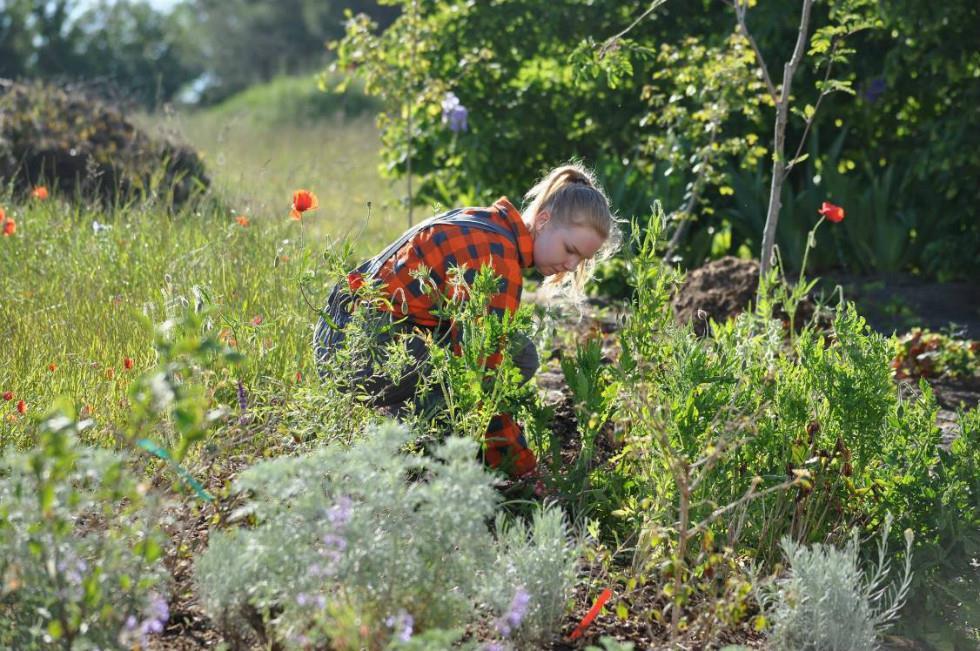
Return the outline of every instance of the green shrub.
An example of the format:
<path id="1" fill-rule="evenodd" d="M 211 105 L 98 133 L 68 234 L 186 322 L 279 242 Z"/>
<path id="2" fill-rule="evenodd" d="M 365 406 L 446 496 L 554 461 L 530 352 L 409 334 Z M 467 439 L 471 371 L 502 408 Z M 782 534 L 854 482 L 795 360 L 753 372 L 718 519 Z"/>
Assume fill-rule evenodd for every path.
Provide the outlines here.
<path id="1" fill-rule="evenodd" d="M 773 649 L 797 651 L 871 651 L 878 648 L 877 640 L 902 608 L 911 580 L 911 563 L 912 533 L 907 529 L 904 570 L 897 583 L 889 588 L 891 566 L 887 556 L 888 535 L 891 519 L 887 518 L 881 534 L 876 562 L 867 575 L 860 566 L 858 539 L 856 533 L 842 549 L 818 543 L 809 548 L 784 537 L 781 544 L 789 565 L 788 575 L 777 580 L 776 595 L 762 598 L 769 605 L 768 614 L 773 624 L 769 637 Z"/>
<path id="2" fill-rule="evenodd" d="M 498 628 L 500 636 L 520 640 L 552 633 L 569 592 L 576 562 L 558 511 L 547 510 L 537 515 L 530 528 L 505 526 L 498 518 L 497 543 L 486 524 L 497 504 L 493 478 L 474 459 L 478 447 L 470 439 L 451 437 L 428 458 L 408 456 L 399 452 L 411 439 L 406 430 L 386 425 L 347 449 L 333 445 L 299 457 L 265 461 L 241 473 L 234 488 L 249 499 L 236 516 L 252 521 L 253 526 L 213 532 L 208 548 L 195 565 L 195 583 L 206 611 L 231 636 L 244 636 L 250 627 L 263 638 L 297 648 L 308 642 L 328 643 L 334 648 L 357 648 L 366 641 L 398 644 L 417 635 L 450 635 L 451 630 L 482 619 L 508 623 Z M 533 569 L 530 560 L 543 561 Z"/>
<path id="3" fill-rule="evenodd" d="M 162 539 L 155 525 L 158 515 L 152 493 L 131 474 L 122 455 L 79 445 L 75 435 L 91 421 L 76 422 L 68 409 L 63 407 L 42 423 L 39 447 L 30 453 L 8 454 L 0 460 L 0 577 L 4 577 L 0 595 L 0 646 L 13 649 L 94 649 L 136 645 L 146 634 L 160 632 L 167 618 L 165 572 L 161 562 Z"/>

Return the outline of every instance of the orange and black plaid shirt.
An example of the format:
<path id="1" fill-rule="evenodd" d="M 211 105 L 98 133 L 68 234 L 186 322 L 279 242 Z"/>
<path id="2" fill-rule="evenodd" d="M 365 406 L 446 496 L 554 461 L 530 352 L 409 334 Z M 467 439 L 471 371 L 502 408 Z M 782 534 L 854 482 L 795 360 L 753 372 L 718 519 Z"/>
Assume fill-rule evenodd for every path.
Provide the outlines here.
<path id="1" fill-rule="evenodd" d="M 488 220 L 513 232 L 515 242 L 500 234 L 462 225 L 438 224 L 418 232 L 382 266 L 377 275 L 391 301 L 393 315 L 422 327 L 438 327 L 439 319 L 433 314 L 434 300 L 423 291 L 420 280 L 412 277 L 413 270 L 425 265 L 441 296 L 449 295 L 452 290 L 448 283 L 448 272 L 454 267 L 466 267 L 464 278 L 468 284 L 472 284 L 477 270 L 488 264 L 493 268 L 498 278 L 498 289 L 489 302 L 489 311 L 500 315 L 516 311 L 520 304 L 523 282 L 522 270 L 533 265 L 533 240 L 518 211 L 506 197 L 501 197 L 491 207 L 462 209 L 464 213 L 476 218 Z M 510 415 L 500 414 L 492 419 L 487 433 L 485 459 L 492 467 L 513 463 L 514 474 L 521 475 L 534 469 L 537 460 L 528 448 L 523 432 Z M 487 368 L 494 368 L 499 362 L 499 354 L 487 359 Z M 351 278 L 351 287 L 355 290 L 359 279 Z"/>

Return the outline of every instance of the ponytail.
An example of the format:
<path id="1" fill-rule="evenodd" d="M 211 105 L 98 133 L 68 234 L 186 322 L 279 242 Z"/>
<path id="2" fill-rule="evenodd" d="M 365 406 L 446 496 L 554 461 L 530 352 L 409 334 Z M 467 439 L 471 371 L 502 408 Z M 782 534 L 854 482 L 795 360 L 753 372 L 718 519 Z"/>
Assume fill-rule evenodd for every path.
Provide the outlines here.
<path id="1" fill-rule="evenodd" d="M 593 274 L 596 263 L 609 257 L 618 249 L 622 238 L 618 223 L 611 211 L 608 198 L 591 171 L 578 163 L 570 163 L 555 168 L 539 181 L 525 194 L 523 211 L 532 221 L 538 212 L 547 211 L 557 224 L 589 226 L 604 239 L 604 244 L 593 258 L 582 261 L 574 271 L 556 274 L 545 280 L 545 286 L 552 290 L 562 290 L 573 302 L 580 302 L 584 297 L 584 287 Z"/>

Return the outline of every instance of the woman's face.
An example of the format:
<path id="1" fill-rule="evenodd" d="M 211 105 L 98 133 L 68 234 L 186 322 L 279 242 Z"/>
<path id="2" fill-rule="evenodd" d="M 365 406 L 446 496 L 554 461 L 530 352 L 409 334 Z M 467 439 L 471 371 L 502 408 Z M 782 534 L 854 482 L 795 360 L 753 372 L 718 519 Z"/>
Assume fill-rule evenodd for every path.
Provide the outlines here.
<path id="1" fill-rule="evenodd" d="M 534 241 L 533 250 L 534 267 L 544 276 L 548 276 L 563 272 L 573 271 L 581 262 L 594 256 L 604 243 L 604 238 L 591 226 L 553 221 L 546 210 L 536 216 L 533 228 Z"/>

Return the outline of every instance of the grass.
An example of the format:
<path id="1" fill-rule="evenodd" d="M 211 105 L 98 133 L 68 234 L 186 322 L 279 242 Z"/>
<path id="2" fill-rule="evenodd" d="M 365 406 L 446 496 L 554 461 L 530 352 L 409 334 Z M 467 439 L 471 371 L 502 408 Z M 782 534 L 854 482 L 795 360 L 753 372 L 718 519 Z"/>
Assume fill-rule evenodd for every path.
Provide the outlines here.
<path id="1" fill-rule="evenodd" d="M 16 399 L 0 402 L 0 446 L 28 445 L 26 421 L 14 408 L 20 398 L 27 403 L 27 417 L 41 413 L 60 395 L 92 412 L 98 427 L 90 436 L 103 437 L 124 414 L 126 389 L 134 374 L 154 364 L 153 325 L 174 316 L 186 304 L 206 295 L 214 305 L 213 327 L 247 355 L 238 377 L 214 378 L 210 391 L 222 391 L 240 380 L 276 390 L 313 375 L 309 343 L 319 307 L 334 277 L 325 272 L 347 241 L 355 258 L 367 257 L 405 228 L 406 218 L 393 187 L 378 176 L 378 136 L 370 115 L 334 117 L 301 123 L 268 121 L 273 113 L 259 104 L 254 115 L 240 97 L 207 112 L 139 117 L 144 126 L 178 136 L 203 151 L 218 201 L 206 200 L 171 217 L 163 206 L 147 204 L 124 205 L 113 211 L 69 203 L 56 195 L 47 200 L 18 204 L 0 194 L 0 203 L 18 224 L 15 236 L 0 238 L 0 369 L 0 392 L 12 391 Z M 320 197 L 320 208 L 299 222 L 287 218 L 292 191 L 303 186 Z M 242 213 L 251 220 L 246 228 L 234 221 Z M 136 361 L 132 371 L 122 367 L 126 356 Z M 275 93 L 252 91 L 267 102 Z M 295 91 L 296 83 L 278 84 Z"/>

